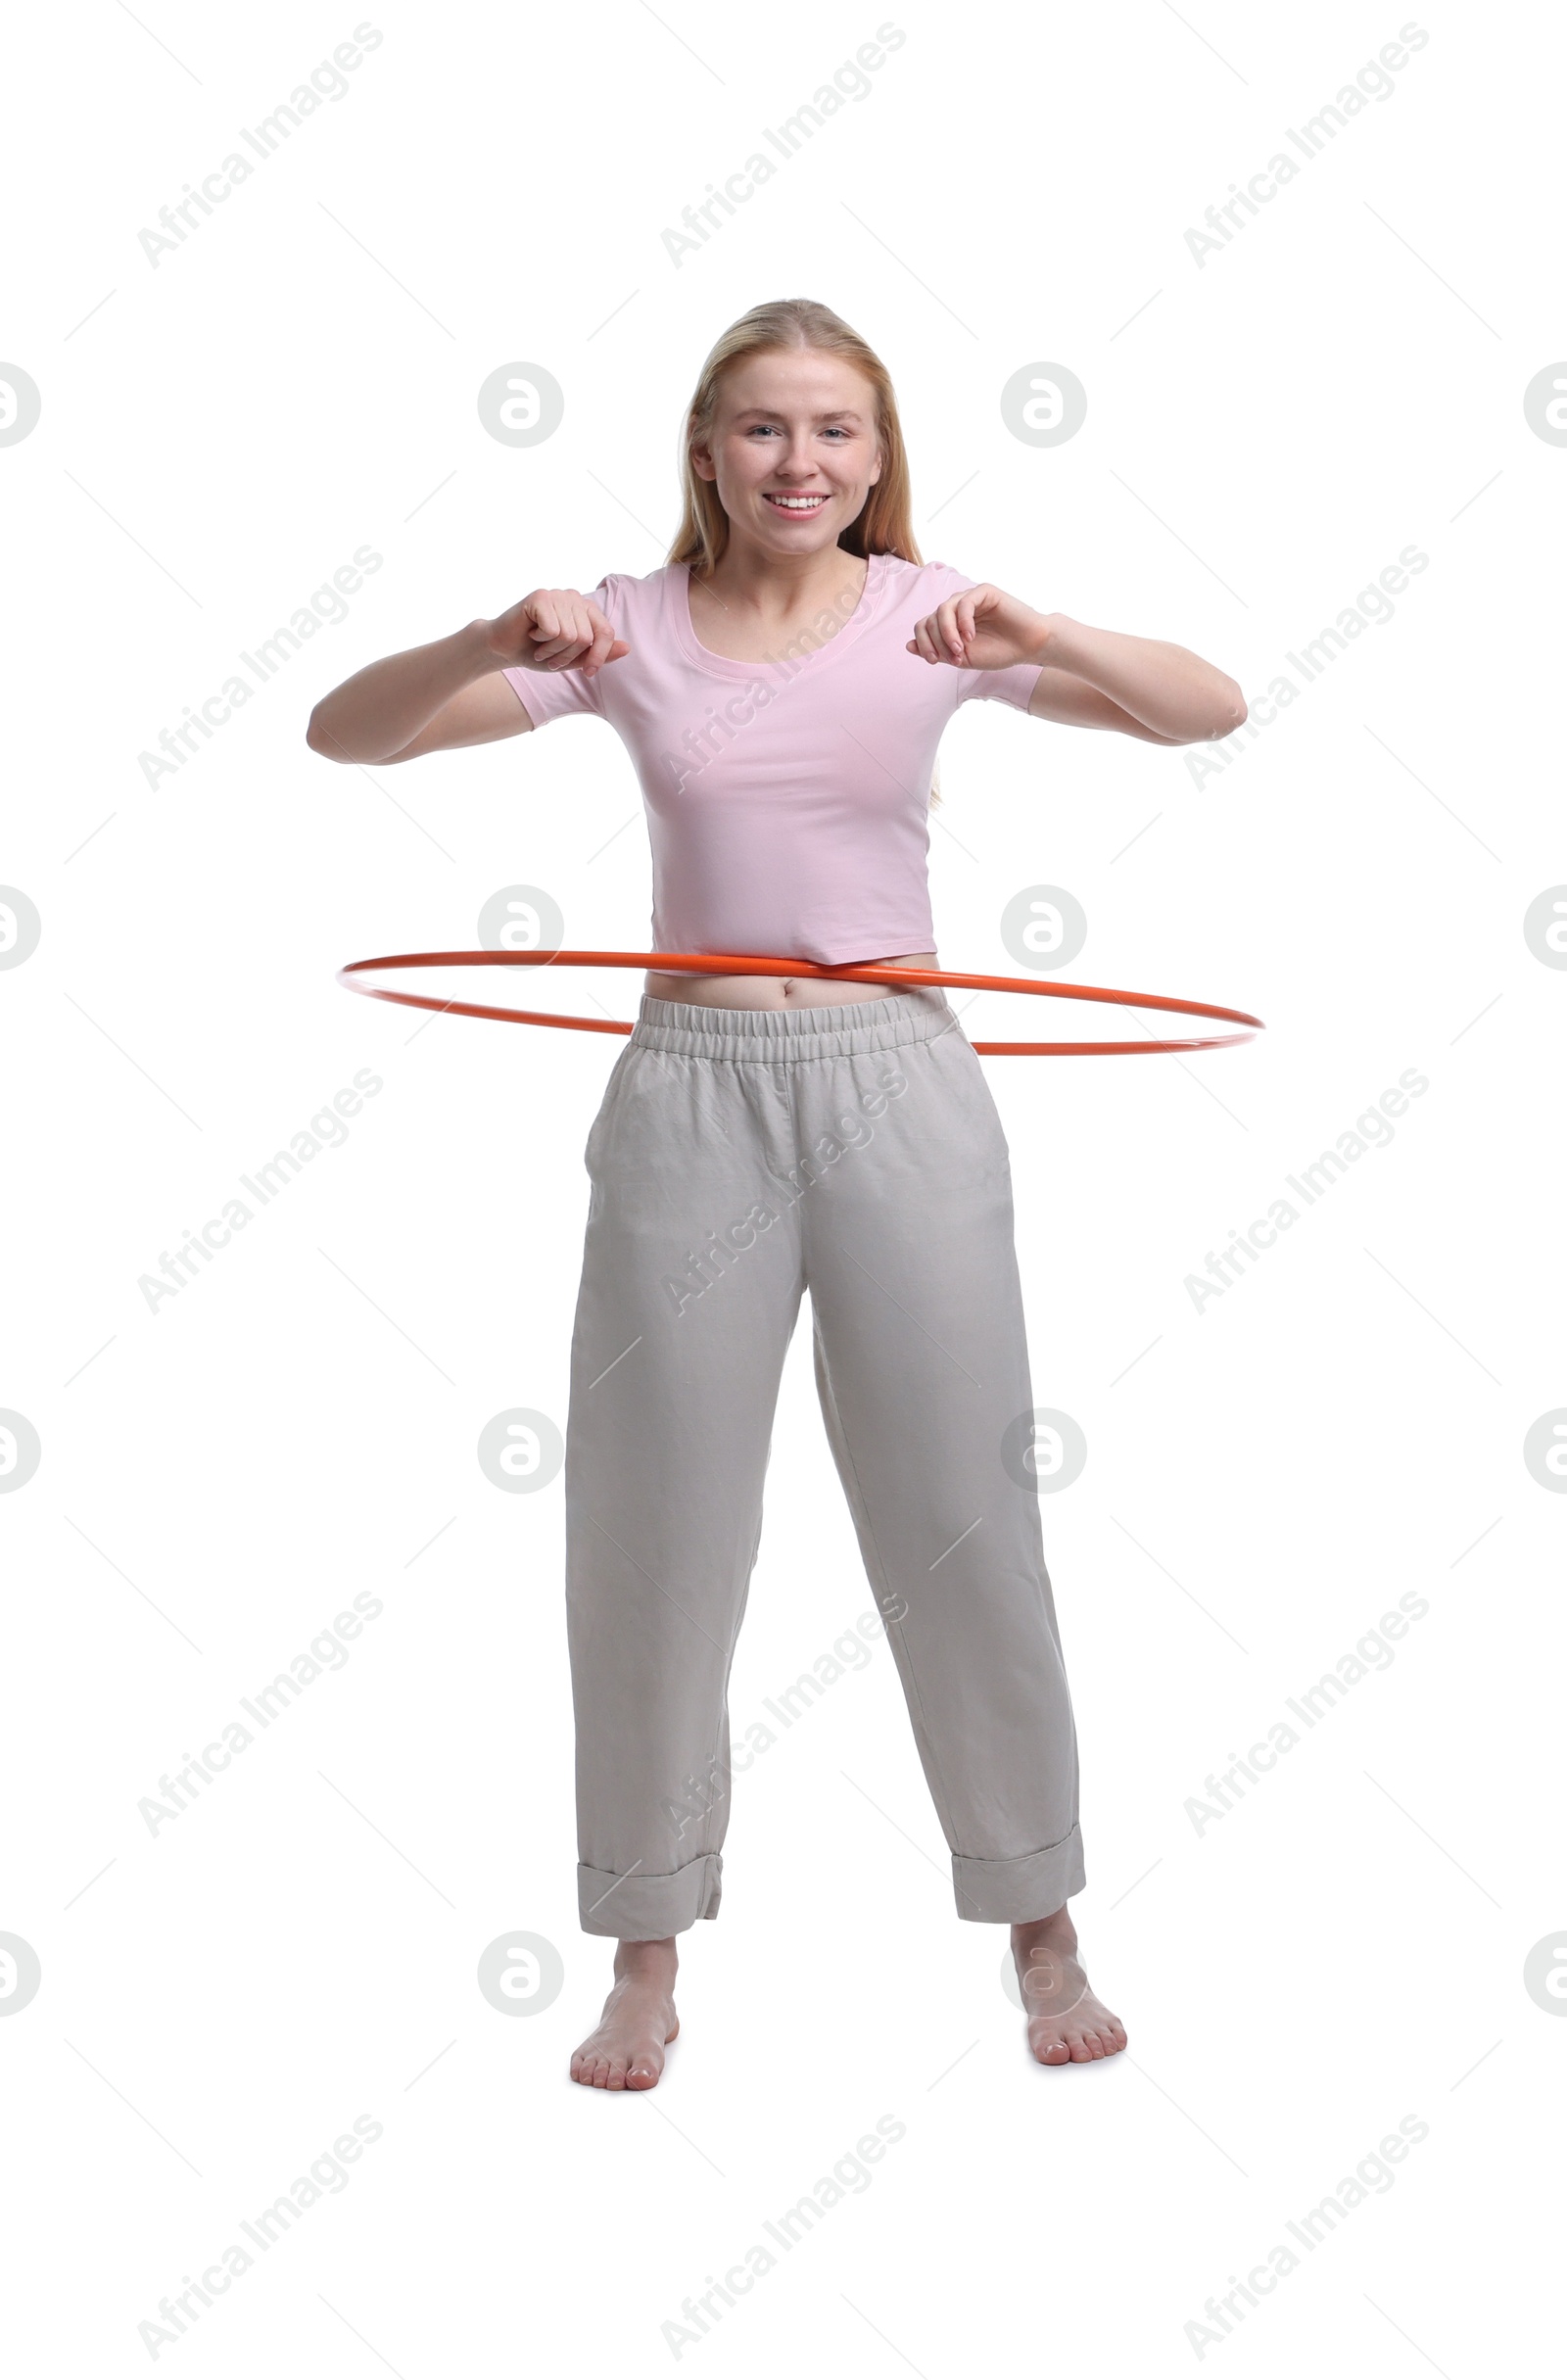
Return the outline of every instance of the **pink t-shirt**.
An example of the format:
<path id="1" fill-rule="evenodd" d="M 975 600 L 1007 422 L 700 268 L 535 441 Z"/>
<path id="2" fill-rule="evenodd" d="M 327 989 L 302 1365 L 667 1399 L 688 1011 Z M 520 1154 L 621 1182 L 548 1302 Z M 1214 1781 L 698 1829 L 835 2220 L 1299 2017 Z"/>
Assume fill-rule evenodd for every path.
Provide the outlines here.
<path id="1" fill-rule="evenodd" d="M 593 712 L 613 726 L 633 759 L 643 794 L 652 853 L 652 949 L 793 957 L 835 966 L 934 948 L 927 881 L 927 797 L 939 737 L 961 701 L 998 698 L 1025 711 L 1040 671 L 1033 663 L 983 672 L 928 663 L 904 648 L 919 619 L 976 583 L 940 561 L 919 566 L 885 553 L 871 556 L 858 608 L 838 627 L 831 610 L 820 615 L 818 647 L 770 663 L 735 660 L 705 649 L 690 624 L 688 566 L 670 563 L 642 578 L 609 573 L 591 595 L 631 650 L 587 681 L 579 671 L 504 671 L 536 729 L 571 712 Z"/>

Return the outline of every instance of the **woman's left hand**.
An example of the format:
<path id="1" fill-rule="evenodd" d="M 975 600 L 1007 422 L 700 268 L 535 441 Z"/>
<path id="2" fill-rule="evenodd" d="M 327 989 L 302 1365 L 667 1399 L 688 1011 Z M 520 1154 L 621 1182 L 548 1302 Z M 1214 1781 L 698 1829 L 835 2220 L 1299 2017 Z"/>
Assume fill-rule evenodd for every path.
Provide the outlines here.
<path id="1" fill-rule="evenodd" d="M 906 648 L 930 663 L 942 662 L 968 669 L 999 669 L 1031 662 L 1044 664 L 1054 622 L 993 585 L 979 584 L 945 601 L 920 621 Z"/>

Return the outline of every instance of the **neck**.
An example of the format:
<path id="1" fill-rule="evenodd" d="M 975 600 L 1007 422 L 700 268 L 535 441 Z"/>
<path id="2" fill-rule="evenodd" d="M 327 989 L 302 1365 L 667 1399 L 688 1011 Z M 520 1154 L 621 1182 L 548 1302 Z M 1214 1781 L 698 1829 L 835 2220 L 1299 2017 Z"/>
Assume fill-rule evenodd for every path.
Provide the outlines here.
<path id="1" fill-rule="evenodd" d="M 825 609 L 838 611 L 845 619 L 854 610 L 863 592 L 869 567 L 868 560 L 834 546 L 807 555 L 778 557 L 747 547 L 733 538 L 710 575 L 699 579 L 692 570 L 690 585 L 716 600 L 734 618 L 748 618 L 762 626 L 789 621 Z"/>

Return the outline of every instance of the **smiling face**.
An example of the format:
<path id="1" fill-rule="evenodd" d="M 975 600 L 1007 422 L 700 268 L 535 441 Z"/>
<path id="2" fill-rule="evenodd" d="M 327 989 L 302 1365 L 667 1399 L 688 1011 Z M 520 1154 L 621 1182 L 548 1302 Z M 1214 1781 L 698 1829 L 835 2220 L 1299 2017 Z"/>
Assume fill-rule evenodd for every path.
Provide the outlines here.
<path id="1" fill-rule="evenodd" d="M 879 473 L 876 389 L 838 355 L 810 350 L 770 352 L 748 357 L 725 373 L 709 442 L 692 448 L 692 468 L 715 484 L 734 536 L 773 558 L 831 548 L 859 515 Z"/>

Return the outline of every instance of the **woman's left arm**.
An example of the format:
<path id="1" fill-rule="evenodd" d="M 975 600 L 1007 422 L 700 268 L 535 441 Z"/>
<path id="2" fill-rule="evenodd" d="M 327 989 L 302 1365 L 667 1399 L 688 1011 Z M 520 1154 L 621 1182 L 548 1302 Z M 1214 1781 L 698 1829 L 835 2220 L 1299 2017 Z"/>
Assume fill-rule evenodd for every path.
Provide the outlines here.
<path id="1" fill-rule="evenodd" d="M 1059 613 L 1044 616 L 993 585 L 976 585 L 948 599 L 919 623 L 908 648 L 927 661 L 971 669 L 994 669 L 1036 662 L 1042 669 L 1028 704 L 1029 715 L 1077 726 L 1116 730 L 1149 741 L 1182 744 L 1226 736 L 1245 722 L 1248 707 L 1237 682 L 1182 645 L 1087 626 Z"/>
<path id="2" fill-rule="evenodd" d="M 1028 715 L 1068 724 L 1112 729 L 1161 742 L 1183 743 L 1225 737 L 1245 722 L 1248 707 L 1236 681 L 1182 645 L 1090 627 L 1060 614 L 1044 616 L 1045 636 L 1037 653 L 1044 666 L 1028 703 Z"/>

